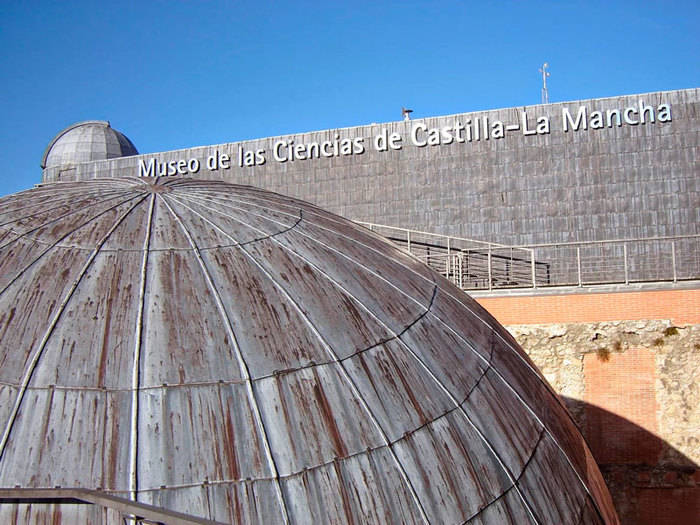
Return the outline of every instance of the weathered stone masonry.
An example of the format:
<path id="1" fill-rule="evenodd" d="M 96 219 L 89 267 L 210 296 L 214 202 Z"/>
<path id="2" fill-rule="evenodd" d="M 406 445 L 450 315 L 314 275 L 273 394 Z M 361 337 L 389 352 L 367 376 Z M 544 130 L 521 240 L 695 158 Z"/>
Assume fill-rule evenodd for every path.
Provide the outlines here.
<path id="1" fill-rule="evenodd" d="M 541 321 L 537 324 L 508 324 L 508 328 L 561 396 L 584 434 L 601 468 L 623 523 L 642 524 L 687 523 L 688 517 L 700 515 L 700 326 L 696 291 L 656 291 L 630 293 L 627 306 L 636 305 L 632 311 L 624 310 L 625 297 L 617 299 L 617 309 L 605 310 L 612 294 L 584 294 L 587 308 L 580 308 L 583 294 L 556 296 L 502 297 L 493 312 L 497 318 L 517 316 L 518 308 L 526 304 L 532 321 Z M 654 318 L 654 305 L 660 301 L 673 319 Z M 573 321 L 577 314 L 579 322 L 555 323 L 552 307 L 554 300 L 561 317 Z M 604 320 L 614 315 L 620 318 L 646 314 L 646 318 L 627 320 Z M 489 298 L 481 297 L 480 302 L 488 304 Z"/>

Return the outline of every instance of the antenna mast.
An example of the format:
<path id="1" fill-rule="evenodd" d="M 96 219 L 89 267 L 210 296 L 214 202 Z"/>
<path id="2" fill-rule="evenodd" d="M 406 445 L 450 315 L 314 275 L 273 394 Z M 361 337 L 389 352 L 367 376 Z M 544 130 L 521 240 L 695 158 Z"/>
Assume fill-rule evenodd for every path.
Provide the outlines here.
<path id="1" fill-rule="evenodd" d="M 543 85 L 541 93 L 542 100 L 542 104 L 548 104 L 549 102 L 547 84 L 547 78 L 551 74 L 547 71 L 546 71 L 549 66 L 546 61 L 539 70 L 542 74 L 542 79 Z"/>

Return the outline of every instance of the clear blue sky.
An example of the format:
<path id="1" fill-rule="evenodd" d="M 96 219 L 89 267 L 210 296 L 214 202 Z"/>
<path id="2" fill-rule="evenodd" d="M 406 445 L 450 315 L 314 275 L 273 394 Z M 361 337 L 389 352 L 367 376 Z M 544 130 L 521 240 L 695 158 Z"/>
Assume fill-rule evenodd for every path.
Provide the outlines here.
<path id="1" fill-rule="evenodd" d="M 40 180 L 40 160 L 47 143 L 62 129 L 78 120 L 109 120 L 113 127 L 125 133 L 142 153 L 314 130 L 399 120 L 401 105 L 414 109 L 414 118 L 532 104 L 540 102 L 541 78 L 537 70 L 545 60 L 550 63 L 550 101 L 566 101 L 700 86 L 700 2 L 695 1 L 427 2 L 329 2 L 201 1 L 42 2 L 1 0 L 0 57 L 2 63 L 0 196 L 28 188 Z"/>

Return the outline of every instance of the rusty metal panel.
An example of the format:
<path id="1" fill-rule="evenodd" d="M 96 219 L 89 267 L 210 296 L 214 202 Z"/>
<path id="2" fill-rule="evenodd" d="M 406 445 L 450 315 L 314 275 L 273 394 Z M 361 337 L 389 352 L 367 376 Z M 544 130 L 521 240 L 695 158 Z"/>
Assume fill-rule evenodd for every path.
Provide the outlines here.
<path id="1" fill-rule="evenodd" d="M 109 202 L 110 206 L 98 211 L 93 204 L 92 209 L 94 214 L 83 221 L 83 217 L 75 217 L 74 229 L 61 238 L 57 246 L 66 247 L 73 247 L 90 251 L 96 247 L 103 237 L 107 235 L 112 238 L 114 234 L 109 231 L 121 222 L 122 218 L 131 214 L 133 210 L 142 207 L 145 196 L 137 194 L 133 197 L 128 194 Z M 36 235 L 45 235 L 40 229 Z"/>
<path id="2" fill-rule="evenodd" d="M 536 518 L 542 523 L 578 523 L 587 499 L 587 495 L 584 487 L 578 480 L 573 470 L 565 467 L 566 463 L 562 463 L 563 456 L 558 447 L 548 435 L 544 435 L 527 467 L 523 472 L 518 482 L 519 487 L 527 499 Z M 555 487 L 566 487 L 565 491 L 559 492 Z"/>
<path id="3" fill-rule="evenodd" d="M 100 253 L 119 251 L 119 253 L 130 252 L 142 254 L 144 240 L 147 233 L 149 218 L 149 200 L 147 196 L 145 200 L 138 200 L 138 205 L 129 211 L 129 213 L 122 217 L 119 224 L 107 238 L 100 249 Z M 137 270 L 134 275 L 134 280 L 138 279 L 139 273 Z M 143 194 L 139 197 L 143 199 Z"/>
<path id="4" fill-rule="evenodd" d="M 504 384 L 501 378 L 491 370 L 487 370 L 484 376 L 475 387 L 463 405 L 464 410 L 470 419 L 488 441 L 510 472 L 516 477 L 521 473 L 539 440 L 542 432 L 542 427 L 532 415 L 522 410 L 521 405 L 516 397 Z"/>
<path id="5" fill-rule="evenodd" d="M 498 459 L 460 411 L 453 411 L 397 442 L 394 447 L 406 469 L 431 522 L 438 523 L 460 523 L 477 513 L 479 509 L 509 488 L 511 482 L 500 465 Z"/>
<path id="6" fill-rule="evenodd" d="M 0 381 L 18 384 L 21 379 L 29 361 L 37 349 L 60 305 L 90 254 L 81 250 L 55 249 L 41 257 L 41 264 L 32 265 L 0 295 L 0 330 L 4 351 L 0 360 Z"/>
<path id="7" fill-rule="evenodd" d="M 80 185 L 76 184 L 70 188 L 65 186 L 59 194 L 53 189 L 42 188 L 9 196 L 3 200 L 3 205 L 0 211 L 0 229 L 8 229 L 20 224 L 31 224 L 33 228 L 42 223 L 67 215 L 103 200 L 111 200 L 124 195 L 123 190 L 113 187 L 106 191 L 100 191 L 97 199 L 94 191 L 86 193 Z"/>
<path id="8" fill-rule="evenodd" d="M 324 231 L 331 236 L 342 236 L 345 243 L 352 243 L 365 252 L 370 252 L 376 254 L 382 259 L 390 259 L 424 280 L 430 282 L 435 282 L 438 274 L 432 271 L 423 263 L 412 257 L 407 257 L 405 252 L 393 243 L 387 245 L 386 238 L 362 228 L 362 235 L 358 235 L 357 224 L 345 218 L 331 215 L 323 210 L 317 208 L 313 208 L 305 212 L 305 223 L 316 232 Z"/>
<path id="9" fill-rule="evenodd" d="M 307 368 L 256 381 L 255 390 L 262 404 L 261 409 L 280 476 L 288 476 L 307 468 L 361 452 L 369 448 L 376 448 L 382 444 L 381 436 L 373 425 L 336 365 L 332 364 Z"/>
<path id="10" fill-rule="evenodd" d="M 65 387 L 121 389 L 130 388 L 135 336 L 133 328 L 137 322 L 138 278 L 141 256 L 138 252 L 114 253 L 107 252 L 97 256 L 76 288 L 62 313 L 61 320 L 51 334 L 42 353 L 42 364 L 32 376 L 31 385 L 41 387 L 60 385 Z M 83 323 L 85 318 L 90 318 L 92 323 Z"/>
<path id="11" fill-rule="evenodd" d="M 135 194 L 128 192 L 114 195 L 108 198 L 96 197 L 85 201 L 82 207 L 72 207 L 70 211 L 63 215 L 57 216 L 49 212 L 42 213 L 37 217 L 25 217 L 4 225 L 3 228 L 11 229 L 15 234 L 34 239 L 61 243 L 65 237 L 78 230 L 91 225 L 96 219 L 100 220 L 103 214 L 111 215 L 114 220 L 118 215 L 115 211 L 127 208 L 133 200 L 143 197 Z M 93 248 L 94 244 L 86 235 L 85 242 L 80 244 L 87 249 Z M 86 230 L 82 230 L 77 236 L 82 237 Z"/>
<path id="12" fill-rule="evenodd" d="M 49 505 L 53 506 L 58 511 L 53 516 L 52 525 L 62 522 L 66 517 L 62 516 L 59 504 L 69 510 L 76 505 L 99 508 L 100 512 L 92 515 L 91 525 L 99 523 L 105 524 L 118 523 L 122 525 L 135 520 L 139 523 L 179 525 L 225 525 L 220 522 L 179 512 L 147 503 L 133 501 L 114 492 L 108 493 L 98 490 L 79 488 L 0 488 L 0 504 L 26 505 L 35 505 L 37 510 L 47 510 Z"/>
<path id="13" fill-rule="evenodd" d="M 24 271 L 47 251 L 48 247 L 45 244 L 36 242 L 26 238 L 17 238 L 16 240 L 1 248 L 0 249 L 0 290 L 3 290 L 12 283 L 12 281 L 22 276 Z"/>
<path id="14" fill-rule="evenodd" d="M 515 351 L 509 348 L 505 348 L 495 353 L 492 362 L 494 371 L 498 373 L 513 391 L 517 392 L 522 399 L 520 404 L 541 423 L 558 447 L 566 450 L 566 456 L 580 477 L 585 480 L 587 476 L 586 447 L 570 415 L 557 396 L 551 391 L 551 387 L 537 374 L 533 373 L 530 369 L 524 366 L 518 355 L 522 350 Z"/>
<path id="15" fill-rule="evenodd" d="M 399 341 L 392 340 L 354 356 L 345 362 L 348 371 L 365 398 L 373 413 L 392 442 L 441 416 L 453 407 L 451 400 L 425 372 L 422 367 Z"/>
<path id="16" fill-rule="evenodd" d="M 253 411 L 248 399 L 245 385 L 216 383 L 208 385 L 167 387 L 146 389 L 140 392 L 139 413 L 139 441 L 138 446 L 140 453 L 138 473 L 139 485 L 143 490 L 154 490 L 162 486 L 168 487 L 185 485 L 206 480 L 227 480 L 238 481 L 246 479 L 268 478 L 272 476 L 265 459 L 260 432 L 255 423 Z"/>
<path id="17" fill-rule="evenodd" d="M 95 505 L 75 504 L 1 504 L 0 509 L 0 523 L 19 525 L 54 525 L 67 524 L 114 525 L 125 525 L 119 513 L 101 508 Z"/>
<path id="18" fill-rule="evenodd" d="M 429 314 L 420 319 L 401 335 L 401 340 L 414 352 L 422 364 L 433 374 L 439 382 L 459 403 L 466 399 L 488 366 L 489 347 L 481 348 L 478 352 L 471 350 L 469 346 L 447 327 L 434 321 Z M 485 359 L 482 354 L 486 355 Z"/>
<path id="19" fill-rule="evenodd" d="M 394 337 L 392 331 L 373 316 L 362 303 L 328 276 L 324 267 L 316 267 L 278 242 L 273 237 L 255 243 L 245 247 L 245 252 L 251 256 L 278 285 L 289 299 L 296 303 L 324 340 L 331 342 L 336 355 L 341 359 Z M 328 360 L 326 355 L 320 362 Z"/>
<path id="20" fill-rule="evenodd" d="M 10 416 L 20 388 L 16 385 L 12 385 L 0 383 L 0 428 L 5 428 L 10 420 Z"/>
<path id="21" fill-rule="evenodd" d="M 197 517 L 206 518 L 210 518 L 209 505 L 207 499 L 208 498 L 206 486 L 197 485 L 193 487 L 180 487 L 176 488 L 162 487 L 152 491 L 146 490 L 142 491 L 139 495 L 139 502 L 148 504 Z"/>
<path id="22" fill-rule="evenodd" d="M 186 235 L 168 207 L 164 203 L 162 197 L 157 197 L 155 203 L 152 219 L 150 243 L 149 250 L 155 252 L 166 250 L 174 251 L 178 250 L 192 251 L 192 246 Z M 146 228 L 144 223 L 144 232 Z"/>
<path id="23" fill-rule="evenodd" d="M 406 271 L 405 261 L 399 262 L 390 257 L 384 252 L 368 249 L 363 242 L 359 242 L 357 238 L 362 241 L 371 236 L 360 236 L 356 235 L 354 239 L 342 235 L 338 232 L 319 227 L 309 221 L 301 221 L 297 228 L 282 236 L 293 238 L 299 235 L 313 240 L 316 245 L 332 247 L 333 251 L 340 254 L 355 265 L 371 271 L 376 280 L 385 279 L 403 292 L 404 301 L 412 299 L 424 305 L 429 304 L 435 288 L 435 279 L 416 279 L 412 273 Z"/>
<path id="24" fill-rule="evenodd" d="M 358 224 L 337 215 L 331 214 L 309 203 L 304 203 L 303 214 L 303 222 L 319 231 L 324 230 L 332 235 L 345 237 L 345 242 L 350 242 L 388 257 L 400 260 L 402 264 L 406 265 L 429 281 L 433 281 L 435 274 L 424 265 L 413 258 L 407 258 L 405 253 L 394 244 L 386 242 L 386 239 L 363 228 L 361 239 L 358 235 Z M 258 216 L 262 215 L 269 216 L 273 213 L 276 221 L 281 217 L 286 216 L 290 219 L 295 219 L 299 217 L 299 201 L 281 195 L 250 188 L 245 194 L 241 194 L 232 199 L 248 215 Z"/>
<path id="25" fill-rule="evenodd" d="M 24 487 L 84 487 L 121 490 L 128 488 L 125 467 L 129 444 L 122 434 L 128 426 L 131 405 L 129 393 L 123 392 L 77 389 L 56 388 L 30 389 L 25 394 L 21 409 L 12 428 L 12 438 L 9 442 L 0 463 L 0 486 L 13 487 L 17 485 Z"/>
<path id="26" fill-rule="evenodd" d="M 272 235 L 276 235 L 293 227 L 301 218 L 299 207 L 289 213 L 282 213 L 273 206 L 267 206 L 264 210 L 255 209 L 251 210 L 247 204 L 238 200 L 237 196 L 225 197 L 210 193 L 184 192 L 177 192 L 176 196 L 169 193 L 166 197 L 169 204 L 175 209 L 178 214 L 187 214 L 191 217 L 200 217 L 200 221 L 192 222 L 188 221 L 193 227 L 192 235 L 202 247 L 208 247 L 217 246 L 212 241 L 222 236 L 226 239 L 219 245 L 224 246 L 232 244 L 232 238 L 236 244 L 247 244 Z M 215 228 L 210 223 L 215 224 Z"/>
<path id="27" fill-rule="evenodd" d="M 243 480 L 235 483 L 224 483 L 208 484 L 207 489 L 208 504 L 212 519 L 227 523 L 233 523 L 266 525 L 284 522 L 281 513 L 276 494 L 274 480 Z"/>
<path id="28" fill-rule="evenodd" d="M 221 294 L 223 307 L 231 323 L 234 334 L 252 378 L 270 375 L 277 372 L 329 361 L 329 356 L 322 342 L 316 335 L 311 324 L 282 291 L 255 263 L 251 258 L 243 254 L 240 246 L 203 252 L 202 257 L 211 275 L 214 286 Z"/>
<path id="29" fill-rule="evenodd" d="M 510 487 L 507 491 L 497 498 L 489 503 L 482 509 L 472 517 L 469 518 L 466 522 L 473 525 L 489 525 L 493 524 L 504 525 L 519 525 L 532 522 L 531 516 L 522 499 L 518 493 L 515 487 Z M 589 523 L 598 523 L 594 521 Z"/>
<path id="30" fill-rule="evenodd" d="M 343 459 L 339 459 L 318 467 L 306 470 L 283 481 L 285 497 L 289 503 L 290 515 L 292 523 L 352 523 L 356 524 L 373 523 L 395 523 L 416 524 L 423 523 L 420 512 L 407 486 L 402 482 L 395 463 L 387 449 L 378 449 Z"/>
<path id="31" fill-rule="evenodd" d="M 275 237 L 275 241 L 285 248 L 296 254 L 311 267 L 322 268 L 328 277 L 346 290 L 394 332 L 400 331 L 423 313 L 428 307 L 432 294 L 432 288 L 426 288 L 420 300 L 412 301 L 390 281 L 379 279 L 371 269 L 346 254 L 323 245 L 308 237 L 297 233 L 295 229 Z"/>
<path id="32" fill-rule="evenodd" d="M 444 330 L 452 333 L 459 342 L 458 346 L 467 352 L 467 346 L 482 357 L 487 359 L 492 355 L 493 345 L 497 343 L 497 337 L 492 326 L 482 320 L 479 316 L 472 313 L 481 312 L 481 307 L 474 301 L 469 298 L 464 293 L 464 298 L 458 298 L 468 300 L 467 304 L 457 299 L 454 288 L 448 287 L 447 289 L 441 288 L 436 295 L 426 322 L 427 324 L 442 326 Z"/>
<path id="33" fill-rule="evenodd" d="M 616 512 L 611 498 L 602 476 L 598 475 L 599 471 L 595 460 L 589 448 L 584 445 L 584 449 L 586 464 L 586 476 L 582 478 L 590 495 L 587 500 L 589 504 L 582 517 L 579 523 L 589 523 L 588 516 L 598 515 L 601 523 L 611 521 L 616 517 Z M 565 448 L 564 453 L 568 455 L 569 451 Z M 591 510 L 591 499 L 592 501 L 592 513 Z"/>
<path id="34" fill-rule="evenodd" d="M 224 380 L 237 381 L 242 379 L 232 343 L 227 333 L 225 321 L 222 317 L 195 255 L 191 250 L 181 251 L 168 250 L 149 252 L 145 296 L 142 345 L 147 351 L 142 353 L 141 366 L 141 385 L 145 387 L 166 384 L 177 384 Z"/>

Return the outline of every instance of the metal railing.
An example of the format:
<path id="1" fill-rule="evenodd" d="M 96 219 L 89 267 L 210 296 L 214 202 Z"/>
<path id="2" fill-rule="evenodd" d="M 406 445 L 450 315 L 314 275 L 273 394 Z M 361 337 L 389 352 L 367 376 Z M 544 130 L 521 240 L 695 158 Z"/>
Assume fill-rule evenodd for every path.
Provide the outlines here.
<path id="1" fill-rule="evenodd" d="M 80 488 L 0 488 L 0 505 L 5 504 L 27 505 L 34 504 L 47 504 L 59 506 L 66 505 L 92 505 L 111 510 L 119 515 L 123 523 L 167 525 L 225 525 L 224 523 L 189 515 L 183 513 L 109 494 L 99 490 L 93 490 Z"/>
<path id="2" fill-rule="evenodd" d="M 363 222 L 358 222 L 392 241 L 445 276 L 461 288 L 467 290 L 485 290 L 509 288 L 532 288 L 562 286 L 584 286 L 606 284 L 625 284 L 649 282 L 674 282 L 700 279 L 700 235 L 694 235 L 542 244 L 511 246 Z"/>

